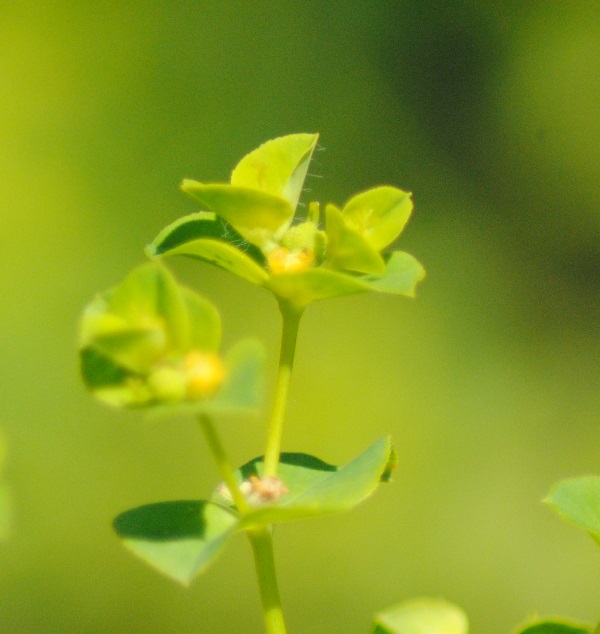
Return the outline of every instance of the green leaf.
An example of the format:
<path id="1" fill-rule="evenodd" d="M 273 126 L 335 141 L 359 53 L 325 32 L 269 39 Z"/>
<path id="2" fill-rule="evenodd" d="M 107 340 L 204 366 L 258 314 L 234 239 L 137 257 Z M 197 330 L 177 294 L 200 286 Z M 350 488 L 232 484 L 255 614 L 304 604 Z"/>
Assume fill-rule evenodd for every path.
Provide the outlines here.
<path id="1" fill-rule="evenodd" d="M 325 264 L 334 269 L 381 275 L 385 272 L 385 263 L 378 250 L 373 247 L 365 237 L 353 228 L 346 225 L 341 211 L 330 203 L 326 208 L 327 255 Z"/>
<path id="2" fill-rule="evenodd" d="M 234 513 L 224 507 L 205 501 L 174 501 L 147 505 L 124 512 L 114 520 L 113 527 L 125 547 L 142 560 L 168 577 L 186 586 L 216 558 L 233 532 L 238 521 Z"/>
<path id="3" fill-rule="evenodd" d="M 413 297 L 415 296 L 416 285 L 425 278 L 425 271 L 422 265 L 410 254 L 400 251 L 396 251 L 391 254 L 386 263 L 386 269 L 383 275 L 378 277 L 372 276 L 367 276 L 361 279 L 372 289 L 376 291 Z"/>
<path id="4" fill-rule="evenodd" d="M 187 256 L 201 260 L 207 263 L 212 264 L 254 284 L 263 285 L 269 277 L 268 273 L 256 263 L 256 261 L 238 248 L 226 243 L 210 239 L 197 239 L 179 245 L 169 250 L 164 250 L 159 255 L 171 256 L 178 255 Z"/>
<path id="5" fill-rule="evenodd" d="M 299 199 L 312 155 L 318 140 L 318 134 L 292 134 L 268 141 L 247 155 L 238 164 L 231 175 L 231 184 L 238 187 L 245 187 L 260 190 L 276 196 L 286 198 L 294 211 Z"/>
<path id="6" fill-rule="evenodd" d="M 370 285 L 363 282 L 360 277 L 322 268 L 312 268 L 301 272 L 283 273 L 272 275 L 266 285 L 275 295 L 287 299 L 296 309 L 301 309 L 318 300 L 328 298 L 341 296 L 371 291 Z"/>
<path id="7" fill-rule="evenodd" d="M 589 476 L 561 481 L 553 487 L 544 502 L 550 506 L 562 517 L 572 522 L 589 533 L 600 546 L 600 476 Z"/>
<path id="8" fill-rule="evenodd" d="M 301 309 L 318 300 L 329 298 L 374 291 L 414 297 L 416 285 L 425 277 L 425 271 L 419 262 L 412 256 L 403 252 L 395 252 L 388 258 L 384 274 L 380 276 L 362 275 L 354 275 L 322 268 L 313 268 L 297 273 L 283 273 L 271 276 L 266 285 L 275 295 L 287 299 L 296 309 Z"/>
<path id="9" fill-rule="evenodd" d="M 163 229 L 146 249 L 147 255 L 151 258 L 165 254 L 180 246 L 199 239 L 214 240 L 229 244 L 241 250 L 261 267 L 266 266 L 266 258 L 260 249 L 246 240 L 226 221 L 212 212 L 203 211 L 185 216 L 172 223 Z"/>
<path id="10" fill-rule="evenodd" d="M 375 627 L 372 634 L 468 634 L 468 619 L 462 610 L 453 604 L 441 599 L 417 598 L 391 607 L 375 615 Z"/>
<path id="11" fill-rule="evenodd" d="M 159 264 L 152 263 L 135 268 L 121 284 L 99 296 L 85 309 L 80 328 L 80 341 L 83 348 L 92 347 L 113 360 L 116 364 L 133 372 L 144 372 L 171 348 L 180 349 L 184 347 L 189 335 L 189 323 L 185 302 L 180 287 L 167 270 Z"/>
<path id="12" fill-rule="evenodd" d="M 529 624 L 517 630 L 516 634 L 589 634 L 592 630 L 591 626 L 584 625 L 565 620 L 541 620 Z"/>
<path id="13" fill-rule="evenodd" d="M 211 211 L 219 215 L 234 227 L 236 231 L 248 241 L 267 251 L 277 245 L 274 236 L 281 235 L 290 226 L 294 213 L 294 209 L 286 199 L 258 190 L 224 184 L 204 184 L 189 180 L 184 180 L 181 189 L 199 201 Z"/>
<path id="14" fill-rule="evenodd" d="M 281 455 L 278 471 L 278 477 L 287 489 L 286 493 L 275 502 L 258 506 L 242 517 L 240 521 L 240 528 L 274 523 L 350 510 L 373 493 L 381 481 L 389 479 L 389 468 L 396 458 L 389 438 L 381 438 L 361 455 L 346 466 L 338 467 L 326 463 L 310 455 L 299 453 L 285 453 Z M 262 477 L 263 457 L 248 462 L 235 473 L 239 481 L 255 476 Z M 218 490 L 213 497 L 214 502 L 232 505 L 231 501 Z"/>
<path id="15" fill-rule="evenodd" d="M 383 186 L 366 191 L 355 196 L 346 203 L 342 213 L 346 224 L 366 239 L 376 251 L 380 251 L 394 241 L 402 231 L 410 216 L 413 208 L 413 204 L 409 193 L 390 186 Z"/>

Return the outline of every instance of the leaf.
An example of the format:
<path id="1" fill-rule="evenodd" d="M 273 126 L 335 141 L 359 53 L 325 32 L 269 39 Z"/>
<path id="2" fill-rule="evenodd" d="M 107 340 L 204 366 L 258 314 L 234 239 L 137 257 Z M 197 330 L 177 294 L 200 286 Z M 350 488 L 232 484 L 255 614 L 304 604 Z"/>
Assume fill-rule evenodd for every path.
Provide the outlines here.
<path id="1" fill-rule="evenodd" d="M 169 348 L 182 349 L 189 335 L 189 322 L 184 298 L 178 284 L 167 270 L 156 262 L 135 268 L 122 283 L 99 296 L 86 307 L 80 326 L 80 341 L 83 348 L 92 347 L 105 356 L 111 358 L 116 365 L 134 372 L 142 373 L 164 355 Z"/>
<path id="2" fill-rule="evenodd" d="M 354 275 L 331 270 L 326 268 L 313 268 L 297 273 L 283 273 L 271 276 L 266 285 L 275 295 L 287 299 L 296 309 L 302 309 L 317 300 L 366 292 L 374 291 L 414 297 L 417 283 L 425 277 L 425 272 L 421 264 L 412 256 L 403 252 L 394 252 L 388 259 L 384 274 L 380 276 L 364 275 Z"/>
<path id="3" fill-rule="evenodd" d="M 286 199 L 259 190 L 223 184 L 204 184 L 190 180 L 184 180 L 181 187 L 183 191 L 189 194 L 207 207 L 211 211 L 219 215 L 234 227 L 236 231 L 249 241 L 265 251 L 276 246 L 274 235 L 280 235 L 288 228 L 293 218 L 294 209 Z"/>
<path id="4" fill-rule="evenodd" d="M 114 529 L 125 547 L 142 560 L 168 577 L 186 586 L 216 558 L 233 532 L 238 520 L 231 511 L 221 506 L 205 501 L 174 501 L 146 505 L 125 512 L 116 517 L 113 524 Z"/>
<path id="5" fill-rule="evenodd" d="M 207 263 L 212 264 L 254 284 L 263 285 L 270 275 L 250 257 L 236 247 L 226 243 L 210 239 L 197 239 L 177 246 L 169 250 L 164 250 L 160 255 L 172 256 L 177 255 L 187 256 L 199 259 Z"/>
<path id="6" fill-rule="evenodd" d="M 462 610 L 453 604 L 441 599 L 419 598 L 397 604 L 375 615 L 375 627 L 372 634 L 468 634 L 468 619 Z"/>
<path id="7" fill-rule="evenodd" d="M 388 293 L 414 297 L 416 285 L 425 278 L 425 271 L 422 265 L 410 254 L 401 251 L 397 251 L 392 253 L 387 261 L 385 272 L 380 277 L 371 276 L 367 276 L 362 280 L 373 290 Z"/>
<path id="8" fill-rule="evenodd" d="M 318 134 L 292 134 L 268 141 L 247 155 L 238 164 L 231 175 L 231 184 L 238 187 L 246 187 L 260 190 L 276 196 L 285 198 L 295 211 L 299 199 L 312 155 L 318 140 Z"/>
<path id="9" fill-rule="evenodd" d="M 399 236 L 410 217 L 413 207 L 410 193 L 388 186 L 381 186 L 356 195 L 347 202 L 342 212 L 345 223 L 366 239 L 376 251 L 380 251 L 391 243 Z"/>
<path id="10" fill-rule="evenodd" d="M 322 299 L 341 296 L 370 291 L 370 285 L 361 281 L 361 277 L 321 268 L 312 268 L 301 272 L 289 273 L 282 273 L 271 276 L 266 285 L 275 295 L 287 299 L 296 309 L 301 309 L 313 302 Z"/>
<path id="11" fill-rule="evenodd" d="M 327 250 L 326 265 L 334 269 L 381 275 L 385 272 L 385 262 L 376 249 L 369 243 L 367 239 L 353 228 L 346 225 L 341 211 L 329 203 L 326 208 Z"/>
<path id="12" fill-rule="evenodd" d="M 592 630 L 591 626 L 584 625 L 565 620 L 541 620 L 529 624 L 517 630 L 516 634 L 589 634 Z"/>
<path id="13" fill-rule="evenodd" d="M 561 481 L 552 488 L 549 494 L 543 501 L 550 506 L 562 517 L 587 531 L 600 546 L 600 476 L 587 476 L 587 477 L 575 478 Z"/>
<path id="14" fill-rule="evenodd" d="M 278 476 L 288 490 L 277 502 L 256 507 L 240 519 L 240 528 L 245 529 L 254 526 L 328 514 L 349 510 L 371 495 L 382 480 L 387 480 L 389 475 L 389 465 L 395 461 L 395 455 L 389 438 L 381 438 L 361 455 L 346 466 L 338 467 L 326 463 L 315 457 L 301 453 L 281 453 Z M 239 480 L 248 479 L 252 476 L 262 476 L 263 457 L 252 460 L 235 472 Z M 233 503 L 217 491 L 213 497 L 213 501 L 229 505 Z"/>
<path id="15" fill-rule="evenodd" d="M 203 211 L 185 216 L 172 223 L 163 229 L 146 249 L 147 255 L 151 258 L 165 254 L 180 246 L 199 239 L 215 240 L 229 244 L 241 250 L 261 267 L 266 266 L 266 258 L 260 249 L 246 240 L 226 221 L 212 212 Z"/>

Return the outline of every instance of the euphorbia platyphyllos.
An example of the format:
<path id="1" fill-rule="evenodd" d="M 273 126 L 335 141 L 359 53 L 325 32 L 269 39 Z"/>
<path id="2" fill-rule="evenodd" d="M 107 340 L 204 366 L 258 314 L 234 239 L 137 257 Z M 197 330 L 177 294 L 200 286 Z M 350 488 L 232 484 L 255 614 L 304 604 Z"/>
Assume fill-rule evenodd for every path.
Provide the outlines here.
<path id="1" fill-rule="evenodd" d="M 282 634 L 286 631 L 277 586 L 272 544 L 273 524 L 347 510 L 370 496 L 381 482 L 388 481 L 397 458 L 389 438 L 384 436 L 347 465 L 339 468 L 308 454 L 281 452 L 282 432 L 300 319 L 305 309 L 316 300 L 366 292 L 412 296 L 425 271 L 412 255 L 390 249 L 409 219 L 413 206 L 410 193 L 389 185 L 379 186 L 351 197 L 343 207 L 312 202 L 302 207 L 299 202 L 310 162 L 318 140 L 317 134 L 294 134 L 266 142 L 241 160 L 234 170 L 229 183 L 206 184 L 185 180 L 181 188 L 201 203 L 201 210 L 177 220 L 162 231 L 145 251 L 153 261 L 134 270 L 117 286 L 97 296 L 84 311 L 80 328 L 80 356 L 85 385 L 103 402 L 114 407 L 136 408 L 155 414 L 195 415 L 223 478 L 208 500 L 188 500 L 147 504 L 118 515 L 113 526 L 127 548 L 166 576 L 187 585 L 212 562 L 233 535 L 244 532 L 252 544 L 267 633 Z M 262 348 L 255 340 L 243 341 L 221 355 L 221 320 L 212 302 L 179 284 L 163 264 L 164 256 L 185 255 L 217 266 L 274 293 L 283 317 L 281 352 L 264 456 L 255 457 L 237 470 L 231 466 L 215 420 L 224 412 L 236 415 L 256 408 L 260 400 Z"/>

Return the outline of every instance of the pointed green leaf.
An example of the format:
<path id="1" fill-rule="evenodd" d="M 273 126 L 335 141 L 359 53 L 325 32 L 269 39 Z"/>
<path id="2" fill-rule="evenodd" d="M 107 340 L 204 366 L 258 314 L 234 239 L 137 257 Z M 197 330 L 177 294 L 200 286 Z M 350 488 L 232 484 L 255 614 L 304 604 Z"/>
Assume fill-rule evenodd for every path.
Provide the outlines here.
<path id="1" fill-rule="evenodd" d="M 182 190 L 201 202 L 209 210 L 222 217 L 236 229 L 245 239 L 266 251 L 276 246 L 274 235 L 281 235 L 289 227 L 295 211 L 286 199 L 258 190 L 223 184 L 204 184 L 189 180 L 183 180 Z"/>
<path id="2" fill-rule="evenodd" d="M 236 186 L 257 189 L 288 200 L 293 210 L 296 208 L 302 189 L 312 155 L 318 140 L 318 134 L 293 134 L 268 141 L 247 155 L 238 164 L 231 175 L 231 184 Z"/>
<path id="3" fill-rule="evenodd" d="M 144 372 L 171 347 L 179 348 L 183 346 L 189 334 L 189 323 L 184 300 L 179 286 L 164 267 L 154 263 L 141 266 L 133 270 L 121 284 L 99 296 L 85 309 L 80 327 L 80 346 L 92 347 L 112 359 L 116 364 L 133 372 Z"/>
<path id="4" fill-rule="evenodd" d="M 169 256 L 180 255 L 195 258 L 223 269 L 247 281 L 257 285 L 263 285 L 269 277 L 268 273 L 243 251 L 229 244 L 211 239 L 196 239 L 173 248 L 169 250 L 163 251 L 161 255 Z"/>
<path id="5" fill-rule="evenodd" d="M 591 626 L 581 624 L 565 620 L 541 620 L 529 624 L 519 629 L 516 634 L 589 634 L 592 630 Z"/>
<path id="6" fill-rule="evenodd" d="M 371 245 L 367 239 L 353 228 L 346 225 L 341 211 L 330 203 L 326 208 L 326 228 L 327 238 L 326 265 L 334 269 L 381 275 L 385 272 L 385 262 L 376 249 Z"/>
<path id="7" fill-rule="evenodd" d="M 187 339 L 189 325 L 180 286 L 166 268 L 156 263 L 150 263 L 138 267 L 131 272 L 122 283 L 107 294 L 108 312 L 126 320 L 133 329 L 159 326 L 169 338 L 164 344 L 181 347 Z"/>
<path id="8" fill-rule="evenodd" d="M 201 239 L 216 240 L 233 246 L 242 251 L 257 263 L 260 267 L 264 267 L 266 263 L 266 258 L 260 249 L 247 241 L 226 221 L 212 212 L 203 211 L 185 216 L 172 223 L 163 229 L 145 250 L 150 258 L 167 254 L 174 249 L 190 242 Z"/>
<path id="9" fill-rule="evenodd" d="M 380 251 L 394 241 L 403 230 L 411 214 L 413 207 L 410 193 L 388 186 L 382 186 L 364 192 L 353 197 L 345 206 L 342 213 L 346 224 L 366 239 L 376 251 Z"/>
<path id="10" fill-rule="evenodd" d="M 253 526 L 333 513 L 349 510 L 371 495 L 382 480 L 386 481 L 389 477 L 389 466 L 395 462 L 396 457 L 389 438 L 382 438 L 349 464 L 342 467 L 330 465 L 310 455 L 299 453 L 282 453 L 277 475 L 287 490 L 277 501 L 258 506 L 243 516 L 240 522 L 240 528 L 247 528 Z M 263 458 L 260 457 L 244 465 L 236 474 L 240 481 L 255 476 L 262 477 Z M 231 501 L 217 490 L 212 501 L 232 505 Z"/>
<path id="11" fill-rule="evenodd" d="M 146 505 L 120 514 L 113 523 L 114 529 L 125 547 L 142 560 L 168 577 L 186 586 L 211 563 L 222 550 L 227 540 L 234 531 L 238 520 L 231 511 L 221 506 L 205 501 L 175 501 Z"/>
<path id="12" fill-rule="evenodd" d="M 562 517 L 572 522 L 589 533 L 600 546 L 600 476 L 589 476 L 561 481 L 553 487 L 544 502 L 550 506 Z"/>
<path id="13" fill-rule="evenodd" d="M 413 297 L 415 296 L 416 285 L 425 278 L 425 271 L 422 265 L 410 254 L 400 251 L 396 251 L 391 254 L 386 263 L 386 268 L 384 274 L 378 277 L 372 276 L 366 276 L 362 278 L 371 289 L 376 291 Z"/>
<path id="14" fill-rule="evenodd" d="M 468 621 L 464 612 L 453 604 L 441 599 L 417 598 L 391 607 L 375 615 L 375 627 L 372 634 L 468 634 Z"/>

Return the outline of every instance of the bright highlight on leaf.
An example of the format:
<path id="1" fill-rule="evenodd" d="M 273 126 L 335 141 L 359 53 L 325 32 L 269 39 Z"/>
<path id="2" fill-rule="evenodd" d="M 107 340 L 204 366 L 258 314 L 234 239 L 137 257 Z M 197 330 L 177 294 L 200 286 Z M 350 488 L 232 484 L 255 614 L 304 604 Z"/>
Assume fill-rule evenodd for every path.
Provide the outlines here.
<path id="1" fill-rule="evenodd" d="M 184 255 L 215 265 L 259 286 L 263 286 L 299 311 L 318 299 L 372 291 L 413 296 L 417 284 L 425 277 L 424 269 L 416 259 L 400 250 L 388 255 L 381 252 L 396 240 L 406 225 L 413 208 L 411 194 L 391 186 L 380 186 L 352 197 L 341 210 L 330 204 L 325 207 L 325 227 L 319 227 L 318 203 L 310 201 L 308 216 L 297 213 L 298 202 L 319 135 L 293 134 L 268 141 L 242 159 L 233 172 L 230 184 L 205 184 L 190 180 L 183 181 L 182 189 L 201 203 L 203 211 L 181 218 L 162 230 L 147 248 L 149 257 Z M 397 260 L 403 260 L 402 275 L 398 275 Z"/>
<path id="2" fill-rule="evenodd" d="M 372 634 L 468 634 L 468 621 L 464 612 L 453 604 L 441 599 L 417 598 L 388 608 L 375 616 L 375 627 Z"/>

